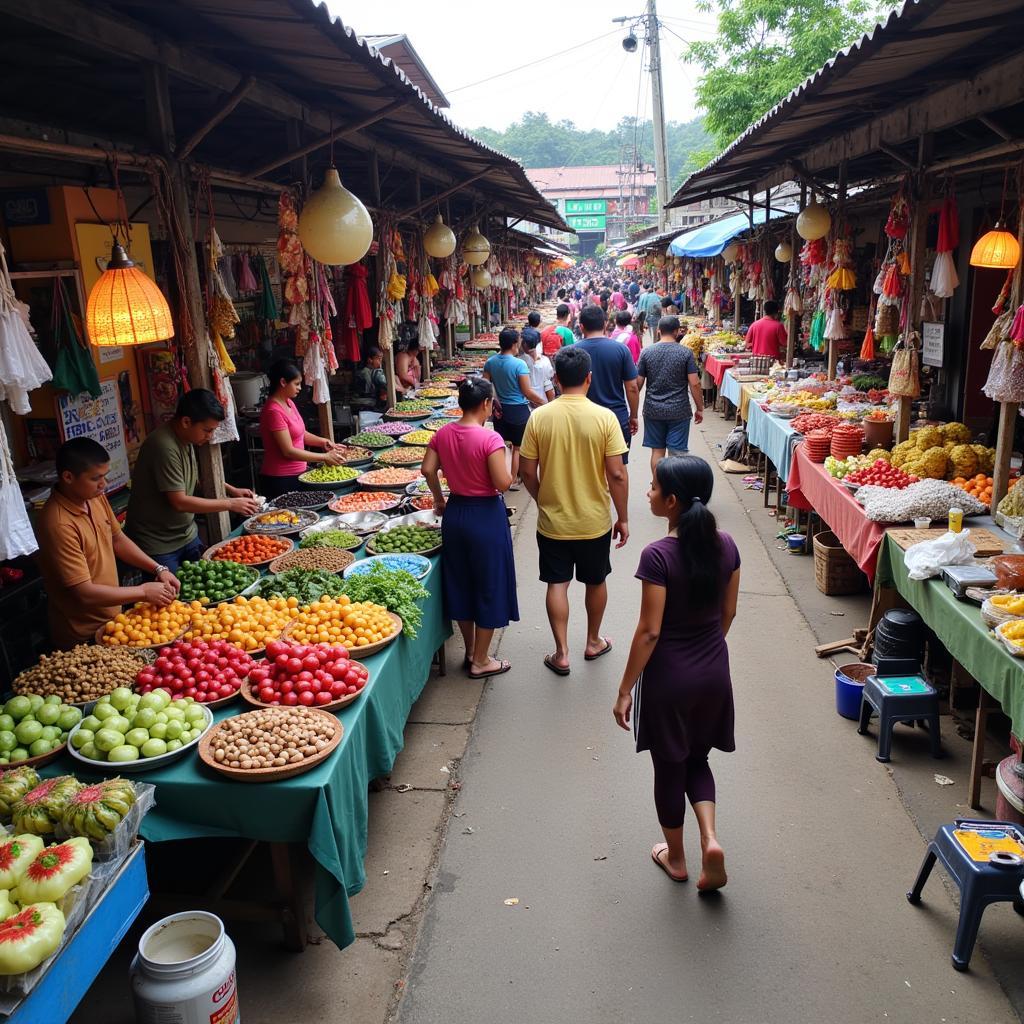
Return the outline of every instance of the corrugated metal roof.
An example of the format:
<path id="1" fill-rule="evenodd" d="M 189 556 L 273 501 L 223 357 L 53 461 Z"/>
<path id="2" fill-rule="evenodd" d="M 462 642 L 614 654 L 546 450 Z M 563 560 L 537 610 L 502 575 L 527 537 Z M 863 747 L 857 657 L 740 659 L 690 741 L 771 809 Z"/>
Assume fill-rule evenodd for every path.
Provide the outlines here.
<path id="1" fill-rule="evenodd" d="M 757 183 L 813 145 L 819 145 L 906 102 L 925 98 L 938 86 L 971 76 L 981 67 L 1020 48 L 1024 0 L 909 0 L 855 43 L 835 56 L 750 127 L 705 167 L 689 177 L 670 200 L 668 207 L 681 206 L 729 189 L 744 189 Z"/>
<path id="2" fill-rule="evenodd" d="M 399 70 L 438 108 L 449 108 L 450 103 L 410 40 L 404 33 L 390 34 L 365 34 L 361 37 L 381 54 L 390 59 Z"/>

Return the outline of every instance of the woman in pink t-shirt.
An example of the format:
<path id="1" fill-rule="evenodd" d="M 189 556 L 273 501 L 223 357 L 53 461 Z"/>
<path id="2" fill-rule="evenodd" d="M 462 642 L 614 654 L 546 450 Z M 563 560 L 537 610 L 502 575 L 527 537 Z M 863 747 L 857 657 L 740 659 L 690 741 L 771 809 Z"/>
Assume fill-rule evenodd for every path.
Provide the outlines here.
<path id="1" fill-rule="evenodd" d="M 461 384 L 458 399 L 464 416 L 434 433 L 421 466 L 434 499 L 435 512 L 442 515 L 442 581 L 446 616 L 457 621 L 465 643 L 465 666 L 471 678 L 480 679 L 508 672 L 512 664 L 492 658 L 488 652 L 494 631 L 518 620 L 515 568 L 510 529 L 502 493 L 509 489 L 513 480 L 506 464 L 504 443 L 497 433 L 484 427 L 492 411 L 494 390 L 490 382 L 476 377 Z M 443 472 L 450 492 L 446 500 L 438 477 Z"/>
<path id="2" fill-rule="evenodd" d="M 266 497 L 273 498 L 292 490 L 302 488 L 297 476 L 307 471 L 309 463 L 339 464 L 343 458 L 334 450 L 337 446 L 331 441 L 307 431 L 302 416 L 294 402 L 302 387 L 302 373 L 295 364 L 287 360 L 277 360 L 268 370 L 271 392 L 260 415 L 260 431 L 264 452 L 260 475 L 260 489 Z M 313 452 L 306 449 L 307 445 L 319 447 L 323 452 Z"/>

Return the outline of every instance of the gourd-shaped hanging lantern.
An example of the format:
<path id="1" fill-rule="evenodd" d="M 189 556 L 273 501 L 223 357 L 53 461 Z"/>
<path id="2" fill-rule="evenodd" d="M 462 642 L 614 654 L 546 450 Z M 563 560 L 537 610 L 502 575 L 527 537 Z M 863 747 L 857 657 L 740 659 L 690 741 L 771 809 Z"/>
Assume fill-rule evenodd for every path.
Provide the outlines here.
<path id="1" fill-rule="evenodd" d="M 471 266 L 479 266 L 485 263 L 489 257 L 491 248 L 488 240 L 480 233 L 478 225 L 474 224 L 463 241 L 462 250 L 462 256 L 465 263 Z"/>
<path id="2" fill-rule="evenodd" d="M 310 196 L 303 208 L 298 221 L 298 235 L 304 249 L 312 258 L 325 265 L 350 265 L 359 261 L 369 249 L 373 239 L 373 226 L 370 214 L 362 202 L 342 185 L 337 169 L 332 166 L 327 169 L 322 186 Z"/>
<path id="3" fill-rule="evenodd" d="M 424 248 L 428 256 L 441 259 L 446 258 L 454 253 L 457 243 L 457 239 L 451 228 L 444 224 L 441 214 L 438 213 L 435 221 L 424 234 L 423 239 Z"/>
<path id="4" fill-rule="evenodd" d="M 796 229 L 801 238 L 808 241 L 818 240 L 826 236 L 831 228 L 831 216 L 827 208 L 819 204 L 814 199 L 799 213 L 796 223 Z"/>

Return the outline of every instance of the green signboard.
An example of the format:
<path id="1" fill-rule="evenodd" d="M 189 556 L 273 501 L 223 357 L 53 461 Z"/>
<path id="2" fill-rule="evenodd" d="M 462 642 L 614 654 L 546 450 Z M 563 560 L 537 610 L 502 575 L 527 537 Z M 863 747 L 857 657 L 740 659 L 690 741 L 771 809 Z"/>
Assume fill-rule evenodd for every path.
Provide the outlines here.
<path id="1" fill-rule="evenodd" d="M 587 231 L 605 231 L 606 227 L 606 217 L 604 214 L 598 215 L 573 215 L 569 214 L 566 219 L 570 226 L 578 231 L 582 230 Z"/>
<path id="2" fill-rule="evenodd" d="M 566 214 L 606 214 L 607 210 L 607 200 L 603 199 L 593 199 L 589 200 L 584 199 L 580 200 L 565 200 L 565 210 Z"/>

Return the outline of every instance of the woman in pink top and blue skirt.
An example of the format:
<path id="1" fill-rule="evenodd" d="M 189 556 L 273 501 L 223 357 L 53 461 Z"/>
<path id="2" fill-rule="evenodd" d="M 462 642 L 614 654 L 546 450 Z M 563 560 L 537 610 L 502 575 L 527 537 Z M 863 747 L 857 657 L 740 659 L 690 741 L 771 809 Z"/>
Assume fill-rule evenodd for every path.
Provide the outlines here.
<path id="1" fill-rule="evenodd" d="M 519 618 L 511 534 L 503 494 L 513 484 L 506 464 L 504 443 L 497 433 L 484 427 L 492 411 L 494 391 L 490 382 L 479 378 L 466 381 L 458 389 L 462 418 L 441 428 L 432 438 L 421 466 L 434 499 L 434 510 L 442 516 L 442 548 L 443 592 L 446 615 L 458 623 L 466 648 L 465 666 L 471 678 L 480 679 L 508 672 L 512 664 L 492 658 L 488 652 L 494 631 Z M 450 495 L 445 499 L 438 474 L 445 476 Z"/>

